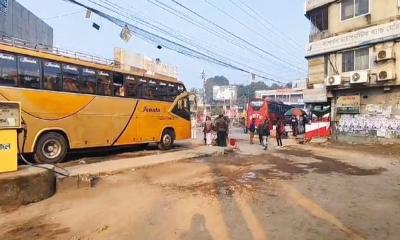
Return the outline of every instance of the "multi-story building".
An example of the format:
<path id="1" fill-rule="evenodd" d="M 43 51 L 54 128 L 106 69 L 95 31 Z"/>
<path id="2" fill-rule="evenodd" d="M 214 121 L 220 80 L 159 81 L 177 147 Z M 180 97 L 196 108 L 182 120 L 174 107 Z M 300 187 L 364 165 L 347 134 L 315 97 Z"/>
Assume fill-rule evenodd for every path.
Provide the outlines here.
<path id="1" fill-rule="evenodd" d="M 306 17 L 311 21 L 311 32 L 309 38 L 309 43 L 306 54 L 309 64 L 308 88 L 305 93 L 305 101 L 314 105 L 331 104 L 331 116 L 336 138 L 341 141 L 362 142 L 360 141 L 400 142 L 400 0 L 306 0 Z"/>
<path id="2" fill-rule="evenodd" d="M 38 44 L 38 43 L 49 46 L 53 46 L 53 29 L 46 23 L 20 4 L 15 0 L 0 0 L 0 39 L 4 36 L 20 39 L 33 44 Z"/>
<path id="3" fill-rule="evenodd" d="M 263 98 L 261 99 L 267 98 L 274 101 L 282 102 L 287 105 L 292 105 L 290 106 L 302 108 L 304 107 L 303 94 L 303 90 L 301 89 L 278 89 L 276 90 L 260 90 L 255 92 L 256 99 L 257 98 Z"/>
<path id="4" fill-rule="evenodd" d="M 256 98 L 267 98 L 271 100 L 282 102 L 285 104 L 290 105 L 294 107 L 304 108 L 303 91 L 306 87 L 306 81 L 304 80 L 296 80 L 292 82 L 292 88 L 279 89 L 273 90 L 261 90 L 255 91 L 255 94 Z"/>

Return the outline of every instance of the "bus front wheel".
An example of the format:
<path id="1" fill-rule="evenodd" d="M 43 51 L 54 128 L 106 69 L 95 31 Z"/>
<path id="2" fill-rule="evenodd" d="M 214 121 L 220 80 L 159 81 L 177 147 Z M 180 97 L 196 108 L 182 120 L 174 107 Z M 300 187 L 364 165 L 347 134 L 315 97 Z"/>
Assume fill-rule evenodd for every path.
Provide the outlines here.
<path id="1" fill-rule="evenodd" d="M 50 132 L 42 135 L 39 139 L 36 145 L 35 150 L 34 158 L 37 163 L 46 164 L 53 164 L 61 162 L 65 157 L 67 153 L 68 149 L 68 145 L 66 140 L 64 136 L 58 133 L 54 132 Z"/>
<path id="2" fill-rule="evenodd" d="M 164 131 L 162 135 L 161 141 L 158 145 L 159 149 L 162 150 L 169 150 L 173 147 L 174 141 L 174 134 L 172 130 L 167 129 L 167 130 Z"/>

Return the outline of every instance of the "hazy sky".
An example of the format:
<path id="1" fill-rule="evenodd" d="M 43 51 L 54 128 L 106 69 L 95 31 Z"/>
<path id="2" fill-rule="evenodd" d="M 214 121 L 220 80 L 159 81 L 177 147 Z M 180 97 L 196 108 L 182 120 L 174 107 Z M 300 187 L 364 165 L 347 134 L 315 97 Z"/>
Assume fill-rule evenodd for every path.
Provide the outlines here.
<path id="1" fill-rule="evenodd" d="M 306 42 L 308 38 L 309 24 L 304 16 L 304 0 L 296 0 L 178 0 L 178 1 L 215 23 L 243 38 L 260 49 L 257 50 L 248 46 L 237 46 L 231 43 L 243 44 L 234 39 L 227 41 L 209 32 L 175 16 L 150 3 L 156 1 L 167 4 L 175 9 L 174 13 L 184 10 L 170 0 L 77 0 L 81 2 L 102 10 L 129 22 L 134 23 L 131 19 L 125 18 L 95 4 L 93 2 L 107 6 L 119 7 L 119 13 L 129 17 L 137 17 L 158 26 L 167 27 L 169 33 L 189 38 L 190 42 L 230 59 L 230 62 L 261 74 L 272 74 L 275 79 L 285 82 L 299 78 L 304 78 L 306 74 L 268 56 L 265 52 L 271 53 L 294 66 L 306 70 L 306 63 L 303 56 Z M 251 80 L 249 74 L 227 68 L 181 55 L 165 48 L 158 50 L 156 44 L 146 42 L 135 34 L 129 43 L 124 43 L 119 37 L 121 28 L 97 16 L 86 20 L 84 9 L 62 0 L 16 0 L 54 27 L 54 45 L 63 48 L 81 51 L 108 58 L 113 58 L 113 47 L 121 47 L 154 58 L 160 58 L 163 62 L 178 66 L 179 78 L 189 87 L 202 87 L 201 73 L 204 69 L 207 77 L 218 75 L 225 75 L 233 83 L 247 83 Z M 225 33 L 199 18 L 202 26 L 220 35 Z M 95 30 L 92 26 L 93 21 L 101 26 L 100 31 Z M 191 18 L 196 18 L 192 13 L 184 12 Z M 252 9 L 246 8 L 241 2 L 247 4 Z M 261 17 L 252 12 L 251 9 L 255 10 Z M 236 3 L 241 9 L 231 2 Z M 138 26 L 149 29 L 139 24 Z"/>

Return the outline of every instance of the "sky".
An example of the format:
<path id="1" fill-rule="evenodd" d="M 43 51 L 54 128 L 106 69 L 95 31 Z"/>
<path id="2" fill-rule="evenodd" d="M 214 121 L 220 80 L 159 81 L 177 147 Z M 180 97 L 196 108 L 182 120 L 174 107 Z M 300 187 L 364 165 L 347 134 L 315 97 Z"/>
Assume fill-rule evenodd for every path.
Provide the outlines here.
<path id="1" fill-rule="evenodd" d="M 169 0 L 76 0 L 82 3 L 86 4 L 132 24 L 184 45 L 192 44 L 191 47 L 204 53 L 218 55 L 218 59 L 246 70 L 284 83 L 306 77 L 307 64 L 304 58 L 304 50 L 308 40 L 309 24 L 304 15 L 304 0 L 296 0 L 175 0 L 209 21 L 206 21 Z M 153 58 L 159 58 L 164 63 L 177 66 L 180 80 L 184 82 L 187 88 L 201 88 L 203 83 L 200 75 L 204 71 L 207 78 L 217 75 L 225 75 L 232 84 L 248 84 L 251 80 L 251 74 L 243 72 L 186 56 L 166 48 L 158 49 L 157 42 L 149 42 L 141 38 L 140 34 L 133 33 L 132 38 L 127 44 L 119 38 L 121 28 L 108 21 L 96 15 L 92 15 L 90 19 L 85 19 L 85 9 L 63 0 L 17 0 L 36 15 L 41 18 L 54 29 L 54 46 L 88 53 L 98 56 L 112 59 L 115 46 Z M 141 24 L 140 19 L 167 30 L 164 34 Z M 174 8 L 171 14 L 151 2 Z M 93 21 L 101 26 L 100 30 L 96 30 L 92 26 Z M 188 41 L 182 42 L 173 37 L 189 39 Z M 183 19 L 177 16 L 180 12 L 184 13 Z M 271 81 L 264 80 L 269 85 Z"/>

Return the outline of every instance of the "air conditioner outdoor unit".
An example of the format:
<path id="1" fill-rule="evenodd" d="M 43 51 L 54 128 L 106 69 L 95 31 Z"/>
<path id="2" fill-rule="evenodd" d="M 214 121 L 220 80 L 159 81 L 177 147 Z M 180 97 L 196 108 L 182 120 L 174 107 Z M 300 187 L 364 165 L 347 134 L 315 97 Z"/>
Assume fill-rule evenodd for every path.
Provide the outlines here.
<path id="1" fill-rule="evenodd" d="M 385 81 L 392 80 L 396 79 L 396 75 L 393 71 L 389 70 L 383 70 L 379 72 L 378 71 L 377 77 L 377 81 Z"/>
<path id="2" fill-rule="evenodd" d="M 342 80 L 340 75 L 331 75 L 333 76 L 328 76 L 326 79 L 326 86 L 336 86 L 341 85 Z"/>
<path id="3" fill-rule="evenodd" d="M 394 58 L 394 53 L 392 49 L 381 49 L 383 50 L 379 50 L 376 55 L 376 60 L 377 62 L 382 61 L 388 60 L 390 59 L 394 59 L 395 57 Z"/>
<path id="4" fill-rule="evenodd" d="M 350 73 L 350 83 L 353 84 L 367 83 L 369 79 L 369 72 L 367 71 L 356 71 L 358 72 L 354 72 Z"/>

